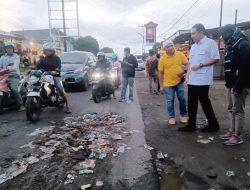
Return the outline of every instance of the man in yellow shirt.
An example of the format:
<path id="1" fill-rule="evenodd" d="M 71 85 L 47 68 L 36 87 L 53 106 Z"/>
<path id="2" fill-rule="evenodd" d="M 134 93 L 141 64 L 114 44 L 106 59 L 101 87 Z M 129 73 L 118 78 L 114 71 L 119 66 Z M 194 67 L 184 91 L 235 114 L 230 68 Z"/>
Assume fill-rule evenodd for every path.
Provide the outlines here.
<path id="1" fill-rule="evenodd" d="M 171 40 L 167 40 L 163 42 L 163 47 L 166 52 L 166 54 L 162 56 L 159 62 L 159 69 L 158 67 L 159 72 L 160 92 L 165 94 L 167 102 L 167 110 L 169 117 L 168 124 L 172 125 L 176 124 L 175 115 L 175 110 L 174 106 L 175 94 L 176 93 L 180 106 L 180 122 L 182 123 L 186 123 L 188 122 L 187 117 L 187 112 L 186 103 L 184 82 L 183 82 L 182 78 L 185 72 L 186 64 L 187 66 L 188 61 L 184 54 L 182 52 L 178 51 L 175 50 L 173 42 Z"/>

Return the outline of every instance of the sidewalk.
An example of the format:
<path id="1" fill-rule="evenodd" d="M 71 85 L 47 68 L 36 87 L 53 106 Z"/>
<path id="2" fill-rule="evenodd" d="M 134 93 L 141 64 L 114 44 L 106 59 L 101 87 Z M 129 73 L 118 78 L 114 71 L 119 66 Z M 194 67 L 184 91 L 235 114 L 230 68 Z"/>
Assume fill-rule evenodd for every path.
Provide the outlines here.
<path id="1" fill-rule="evenodd" d="M 229 123 L 229 117 L 226 108 L 226 100 L 224 92 L 224 83 L 221 81 L 215 81 L 210 91 L 210 98 L 212 102 L 214 110 L 221 127 L 220 131 L 216 133 L 204 134 L 198 131 L 193 133 L 181 133 L 177 131 L 178 127 L 182 125 L 180 124 L 171 127 L 167 125 L 167 117 L 165 103 L 165 96 L 161 95 L 150 95 L 148 92 L 148 80 L 145 78 L 143 73 L 137 73 L 137 78 L 136 80 L 140 103 L 142 110 L 145 127 L 146 139 L 148 144 L 165 154 L 168 154 L 168 163 L 159 163 L 156 158 L 156 152 L 152 151 L 153 157 L 155 158 L 157 167 L 161 167 L 166 168 L 174 165 L 176 170 L 172 171 L 171 175 L 161 175 L 162 179 L 160 183 L 162 189 L 178 190 L 182 188 L 196 190 L 206 190 L 210 187 L 217 187 L 217 189 L 226 189 L 226 187 L 230 187 L 234 189 L 250 189 L 250 177 L 248 173 L 250 170 L 250 131 L 248 126 L 250 125 L 250 103 L 248 98 L 246 109 L 246 125 L 244 131 L 244 144 L 233 147 L 225 147 L 222 142 L 218 137 L 227 130 Z M 199 104 L 199 118 L 198 120 L 202 126 L 206 121 L 204 120 L 204 116 Z M 214 137 L 214 140 L 207 144 L 198 143 L 197 140 L 206 140 L 210 137 Z M 206 173 L 213 171 L 217 177 L 213 178 L 208 177 Z M 230 177 L 225 174 L 229 171 L 233 171 L 236 175 Z M 178 121 L 178 102 L 176 99 L 175 105 Z M 173 184 L 173 188 L 169 188 L 171 184 Z"/>

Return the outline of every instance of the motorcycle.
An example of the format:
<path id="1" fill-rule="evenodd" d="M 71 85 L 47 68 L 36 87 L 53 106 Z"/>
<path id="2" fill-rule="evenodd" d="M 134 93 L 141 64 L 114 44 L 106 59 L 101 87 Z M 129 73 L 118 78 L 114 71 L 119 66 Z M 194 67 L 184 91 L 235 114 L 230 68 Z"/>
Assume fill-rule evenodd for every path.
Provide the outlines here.
<path id="1" fill-rule="evenodd" d="M 93 83 L 92 90 L 92 97 L 95 103 L 100 103 L 102 97 L 110 97 L 110 95 L 114 93 L 114 83 L 115 75 L 112 70 L 106 71 L 96 70 L 93 74 L 93 78 L 92 85 Z"/>
<path id="2" fill-rule="evenodd" d="M 0 104 L 1 102 L 0 108 L 1 108 L 0 112 L 8 110 L 17 109 L 19 105 L 17 103 L 14 97 L 13 93 L 8 86 L 8 74 L 12 71 L 8 69 L 0 69 L 0 100 L 1 98 Z M 27 91 L 26 87 L 26 83 L 24 78 L 23 77 L 20 81 L 18 88 L 18 92 L 19 91 L 24 103 L 26 100 Z"/>
<path id="3" fill-rule="evenodd" d="M 63 108 L 64 104 L 64 100 L 62 96 L 58 91 L 55 86 L 53 77 L 50 72 L 44 72 L 40 70 L 33 70 L 30 72 L 30 76 L 28 80 L 28 91 L 26 103 L 26 113 L 27 119 L 33 122 L 34 122 L 38 121 L 42 110 L 42 107 L 46 107 L 50 106 L 52 107 Z"/>

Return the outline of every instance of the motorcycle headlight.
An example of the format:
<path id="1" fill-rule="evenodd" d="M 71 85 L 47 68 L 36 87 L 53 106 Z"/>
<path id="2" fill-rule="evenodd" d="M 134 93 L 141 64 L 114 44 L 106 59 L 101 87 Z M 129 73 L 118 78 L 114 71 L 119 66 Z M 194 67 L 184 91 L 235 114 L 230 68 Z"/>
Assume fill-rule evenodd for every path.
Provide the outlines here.
<path id="1" fill-rule="evenodd" d="M 34 84 L 38 82 L 39 80 L 39 78 L 35 76 L 32 75 L 29 79 L 29 83 Z"/>
<path id="2" fill-rule="evenodd" d="M 116 76 L 115 73 L 111 73 L 110 76 L 113 80 Z"/>
<path id="3" fill-rule="evenodd" d="M 94 73 L 93 75 L 94 79 L 99 79 L 101 76 L 101 74 L 99 73 Z"/>

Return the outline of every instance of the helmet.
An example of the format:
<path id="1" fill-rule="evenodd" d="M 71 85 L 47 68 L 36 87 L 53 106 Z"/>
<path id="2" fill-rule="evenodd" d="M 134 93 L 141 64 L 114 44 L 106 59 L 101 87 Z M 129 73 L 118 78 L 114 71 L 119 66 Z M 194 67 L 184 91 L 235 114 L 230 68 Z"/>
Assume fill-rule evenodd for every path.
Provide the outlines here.
<path id="1" fill-rule="evenodd" d="M 105 57 L 105 53 L 103 52 L 98 52 L 97 55 L 97 57 L 101 56 Z"/>
<path id="2" fill-rule="evenodd" d="M 43 44 L 43 50 L 54 51 L 56 50 L 54 49 L 56 49 L 54 44 L 50 42 L 46 42 L 48 43 Z"/>
<path id="3" fill-rule="evenodd" d="M 3 47 L 5 49 L 9 47 L 12 47 L 14 50 L 14 46 L 12 42 L 4 42 Z"/>

